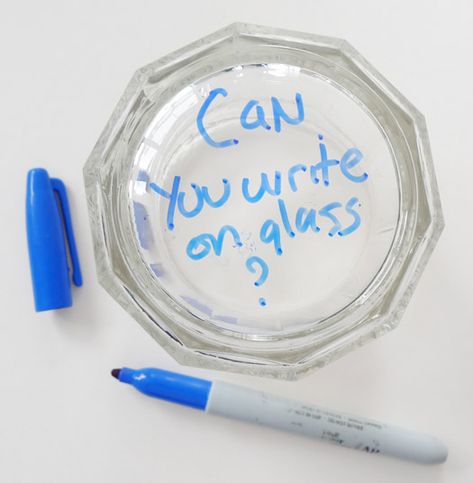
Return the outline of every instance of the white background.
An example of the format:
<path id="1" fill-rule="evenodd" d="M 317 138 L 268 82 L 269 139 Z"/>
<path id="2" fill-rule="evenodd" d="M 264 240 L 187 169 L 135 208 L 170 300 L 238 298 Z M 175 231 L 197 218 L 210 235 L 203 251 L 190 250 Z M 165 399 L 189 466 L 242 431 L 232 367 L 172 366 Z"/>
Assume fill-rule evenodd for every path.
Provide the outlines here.
<path id="1" fill-rule="evenodd" d="M 473 9 L 471 2 L 289 1 L 163 1 L 25 2 L 3 0 L 0 7 L 0 53 L 1 229 L 0 416 L 0 481 L 6 483 L 145 482 L 361 482 L 468 483 L 473 481 L 473 293 L 472 289 L 473 133 Z M 179 370 L 177 364 L 97 284 L 82 179 L 83 165 L 134 69 L 236 20 L 346 38 L 403 93 L 427 118 L 446 222 L 446 227 L 399 329 L 298 382 L 292 383 L 186 369 L 187 373 L 236 382 L 313 403 L 407 426 L 437 435 L 449 445 L 450 455 L 446 465 L 427 467 L 351 451 L 295 436 L 212 417 L 145 397 L 113 380 L 108 373 L 114 366 L 157 366 Z M 39 314 L 34 313 L 24 226 L 24 200 L 27 169 L 40 165 L 67 183 L 85 281 L 84 287 L 75 291 L 73 309 Z"/>

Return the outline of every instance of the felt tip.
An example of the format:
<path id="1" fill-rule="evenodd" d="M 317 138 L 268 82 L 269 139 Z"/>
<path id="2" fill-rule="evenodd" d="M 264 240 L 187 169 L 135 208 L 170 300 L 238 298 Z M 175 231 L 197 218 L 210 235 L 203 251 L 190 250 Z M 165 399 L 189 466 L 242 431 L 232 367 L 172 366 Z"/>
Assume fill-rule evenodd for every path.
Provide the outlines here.
<path id="1" fill-rule="evenodd" d="M 111 374 L 114 378 L 119 379 L 120 374 L 121 370 L 121 369 L 116 368 L 111 370 Z"/>

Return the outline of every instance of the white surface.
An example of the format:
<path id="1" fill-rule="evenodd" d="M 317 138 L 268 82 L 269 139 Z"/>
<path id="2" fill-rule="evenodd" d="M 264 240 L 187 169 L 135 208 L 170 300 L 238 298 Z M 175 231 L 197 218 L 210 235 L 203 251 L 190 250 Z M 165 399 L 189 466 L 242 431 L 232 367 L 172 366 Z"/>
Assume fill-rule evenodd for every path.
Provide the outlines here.
<path id="1" fill-rule="evenodd" d="M 355 482 L 467 483 L 473 480 L 472 408 L 473 396 L 473 238 L 470 218 L 473 205 L 473 118 L 473 32 L 471 28 L 473 9 L 470 2 L 370 2 L 298 1 L 179 2 L 117 0 L 89 2 L 2 2 L 0 9 L 0 123 L 3 177 L 1 207 L 2 317 L 0 337 L 0 481 L 7 483 L 154 482 Z M 296 383 L 283 382 L 185 369 L 190 374 L 215 377 L 297 399 L 433 433 L 444 440 L 450 448 L 450 458 L 444 466 L 427 467 L 335 447 L 300 437 L 210 416 L 147 398 L 110 378 L 109 371 L 113 366 L 157 366 L 178 371 L 178 366 L 106 293 L 96 281 L 81 169 L 131 75 L 136 68 L 237 19 L 346 38 L 422 111 L 427 119 L 447 225 L 399 329 Z M 40 164 L 67 183 L 85 280 L 84 288 L 74 292 L 74 308 L 56 313 L 34 314 L 24 227 L 24 195 L 27 169 Z"/>

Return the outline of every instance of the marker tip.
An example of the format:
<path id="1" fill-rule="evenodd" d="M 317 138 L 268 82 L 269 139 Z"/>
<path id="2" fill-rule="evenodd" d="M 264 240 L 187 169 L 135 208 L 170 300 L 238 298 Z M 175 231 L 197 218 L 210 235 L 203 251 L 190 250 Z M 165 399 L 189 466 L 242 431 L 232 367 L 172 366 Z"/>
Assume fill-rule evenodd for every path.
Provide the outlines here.
<path id="1" fill-rule="evenodd" d="M 119 379 L 121 369 L 116 368 L 111 370 L 111 374 L 114 378 Z"/>

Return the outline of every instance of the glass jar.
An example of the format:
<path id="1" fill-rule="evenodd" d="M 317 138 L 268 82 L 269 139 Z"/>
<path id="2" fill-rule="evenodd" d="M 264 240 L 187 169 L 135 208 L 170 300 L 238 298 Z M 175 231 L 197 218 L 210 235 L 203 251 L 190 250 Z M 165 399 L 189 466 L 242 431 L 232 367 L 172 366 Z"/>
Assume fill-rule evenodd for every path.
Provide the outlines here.
<path id="1" fill-rule="evenodd" d="M 84 173 L 99 278 L 103 286 L 161 345 L 183 364 L 293 379 L 382 334 L 396 326 L 444 225 L 424 119 L 420 113 L 348 44 L 342 40 L 244 24 L 233 24 L 137 71 L 126 90 L 85 166 Z"/>

